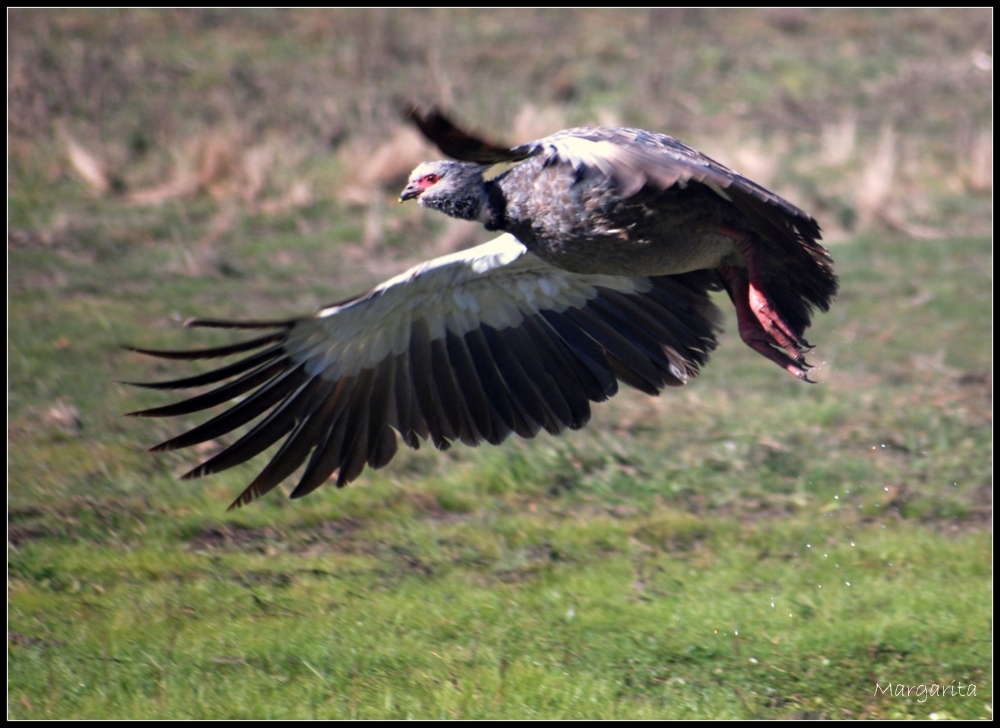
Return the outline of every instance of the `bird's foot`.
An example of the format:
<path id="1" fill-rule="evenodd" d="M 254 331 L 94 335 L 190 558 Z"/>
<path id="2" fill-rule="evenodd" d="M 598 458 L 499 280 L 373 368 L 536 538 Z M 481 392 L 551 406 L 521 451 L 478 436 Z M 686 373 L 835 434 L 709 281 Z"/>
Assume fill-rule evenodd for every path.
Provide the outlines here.
<path id="1" fill-rule="evenodd" d="M 801 352 L 793 349 L 791 356 L 783 348 L 776 348 L 780 345 L 773 335 L 765 330 L 757 318 L 750 316 L 741 316 L 737 307 L 738 328 L 741 339 L 751 348 L 783 368 L 794 376 L 804 381 L 814 383 L 808 376 L 808 369 L 812 368 L 805 359 Z"/>
<path id="2" fill-rule="evenodd" d="M 774 308 L 763 291 L 759 290 L 754 284 L 752 279 L 747 284 L 748 294 L 747 298 L 750 310 L 761 328 L 774 343 L 785 351 L 793 359 L 799 362 L 804 362 L 803 350 L 809 347 L 807 343 L 797 335 Z"/>
<path id="3" fill-rule="evenodd" d="M 734 266 L 720 266 L 719 271 L 722 276 L 735 304 L 740 337 L 749 347 L 803 381 L 812 382 L 807 373 L 810 366 L 805 359 L 804 349 L 809 348 L 808 343 L 796 334 L 775 309 L 761 289 L 752 282 L 752 271 Z"/>

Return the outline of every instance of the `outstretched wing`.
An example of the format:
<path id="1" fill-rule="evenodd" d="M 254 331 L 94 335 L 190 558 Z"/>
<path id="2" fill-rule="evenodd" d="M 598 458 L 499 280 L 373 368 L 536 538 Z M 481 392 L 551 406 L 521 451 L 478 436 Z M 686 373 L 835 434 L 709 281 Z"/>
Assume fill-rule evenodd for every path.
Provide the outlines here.
<path id="1" fill-rule="evenodd" d="M 444 450 L 453 442 L 498 444 L 513 433 L 530 438 L 543 428 L 553 434 L 582 427 L 590 418 L 590 401 L 602 401 L 616 393 L 618 380 L 652 394 L 695 376 L 715 345 L 717 312 L 706 291 L 720 288 L 716 274 L 704 272 L 654 278 L 573 274 L 541 261 L 509 234 L 481 246 L 424 263 L 358 297 L 327 308 L 310 318 L 268 322 L 193 321 L 196 326 L 266 329 L 271 333 L 233 345 L 190 351 L 134 350 L 164 358 L 201 359 L 255 351 L 244 359 L 204 374 L 166 382 L 136 384 L 159 389 L 184 389 L 211 384 L 217 388 L 178 403 L 130 414 L 161 417 L 189 414 L 243 397 L 238 403 L 198 427 L 152 448 L 156 451 L 186 447 L 221 436 L 265 415 L 234 443 L 184 476 L 190 478 L 224 470 L 246 461 L 285 437 L 276 455 L 230 507 L 246 504 L 267 492 L 307 463 L 291 498 L 305 496 L 336 473 L 338 488 L 356 478 L 367 464 L 375 468 L 386 465 L 397 451 L 396 432 L 413 449 L 425 438 Z"/>

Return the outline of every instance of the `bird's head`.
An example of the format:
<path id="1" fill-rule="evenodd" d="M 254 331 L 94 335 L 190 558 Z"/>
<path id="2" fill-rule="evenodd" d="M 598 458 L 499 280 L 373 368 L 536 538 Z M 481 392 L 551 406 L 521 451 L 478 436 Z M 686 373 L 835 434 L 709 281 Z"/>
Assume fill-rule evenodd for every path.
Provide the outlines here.
<path id="1" fill-rule="evenodd" d="M 399 197 L 401 202 L 411 199 L 417 199 L 422 206 L 439 210 L 453 216 L 465 219 L 478 219 L 478 204 L 485 199 L 485 186 L 483 174 L 490 168 L 485 165 L 454 161 L 423 162 L 412 171 L 406 186 Z"/>

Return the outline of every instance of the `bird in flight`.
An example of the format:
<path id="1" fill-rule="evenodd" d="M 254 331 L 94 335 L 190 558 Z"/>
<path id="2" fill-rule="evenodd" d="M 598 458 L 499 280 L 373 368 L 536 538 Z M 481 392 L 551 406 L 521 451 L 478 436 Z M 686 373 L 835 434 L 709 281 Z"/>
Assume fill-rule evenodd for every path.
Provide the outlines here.
<path id="1" fill-rule="evenodd" d="M 543 429 L 555 435 L 587 424 L 591 404 L 615 395 L 619 381 L 652 395 L 695 377 L 715 347 L 720 315 L 708 293 L 725 289 L 735 305 L 740 336 L 748 346 L 802 380 L 809 381 L 804 334 L 814 308 L 827 311 L 838 285 L 816 221 L 791 203 L 671 137 L 651 131 L 613 127 L 578 127 L 508 149 L 460 129 L 438 111 L 409 110 L 414 123 L 453 161 L 425 162 L 415 169 L 400 197 L 503 233 L 490 243 L 422 263 L 361 295 L 324 308 L 313 316 L 275 321 L 191 320 L 187 325 L 256 330 L 263 334 L 242 342 L 202 350 L 132 350 L 159 358 L 197 360 L 245 354 L 235 362 L 197 376 L 136 385 L 157 389 L 214 388 L 183 401 L 129 414 L 154 418 L 185 415 L 240 400 L 203 424 L 150 449 L 173 450 L 215 439 L 261 417 L 244 435 L 183 477 L 198 477 L 242 464 L 283 439 L 278 451 L 229 508 L 239 507 L 267 493 L 306 464 L 290 497 L 304 497 L 335 475 L 338 488 L 357 478 L 366 466 L 384 467 L 397 452 L 397 436 L 414 449 L 427 439 L 443 451 L 455 442 L 499 444 L 513 433 L 529 439 Z"/>

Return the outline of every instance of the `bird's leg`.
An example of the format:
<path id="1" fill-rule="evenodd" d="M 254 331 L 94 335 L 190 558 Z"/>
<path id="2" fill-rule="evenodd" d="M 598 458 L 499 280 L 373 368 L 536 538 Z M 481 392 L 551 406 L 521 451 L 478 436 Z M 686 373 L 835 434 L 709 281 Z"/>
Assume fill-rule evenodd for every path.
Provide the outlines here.
<path id="1" fill-rule="evenodd" d="M 736 307 L 739 332 L 742 340 L 753 349 L 804 381 L 809 381 L 806 371 L 809 367 L 801 350 L 809 345 L 786 323 L 765 294 L 760 271 L 758 252 L 749 235 L 733 230 L 724 228 L 723 232 L 734 239 L 747 264 L 746 268 L 725 265 L 718 267 Z"/>
<path id="2" fill-rule="evenodd" d="M 738 329 L 741 339 L 751 348 L 800 379 L 810 381 L 807 374 L 808 365 L 803 356 L 794 346 L 785 347 L 774 334 L 766 330 L 753 306 L 751 297 L 754 290 L 745 269 L 733 266 L 723 265 L 718 269 L 734 302 L 737 315 Z"/>

